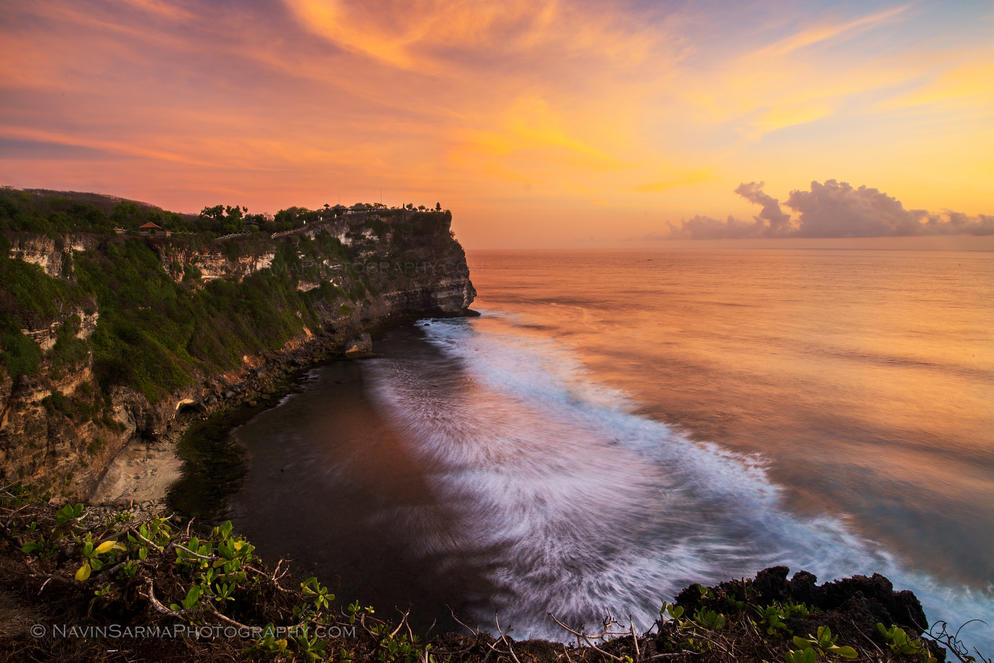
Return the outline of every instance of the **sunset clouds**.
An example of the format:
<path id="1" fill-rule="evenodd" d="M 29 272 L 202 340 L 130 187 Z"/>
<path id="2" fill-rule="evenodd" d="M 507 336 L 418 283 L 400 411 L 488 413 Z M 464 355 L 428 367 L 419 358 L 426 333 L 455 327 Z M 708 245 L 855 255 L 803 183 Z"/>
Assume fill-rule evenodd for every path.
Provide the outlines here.
<path id="1" fill-rule="evenodd" d="M 763 208 L 750 222 L 730 216 L 723 220 L 698 215 L 680 224 L 669 223 L 668 238 L 681 239 L 805 238 L 905 237 L 911 236 L 965 234 L 979 236 L 994 235 L 994 215 L 981 214 L 974 216 L 948 210 L 938 213 L 921 210 L 906 210 L 901 202 L 875 188 L 828 180 L 823 183 L 812 181 L 809 190 L 793 190 L 784 204 L 796 213 L 795 218 L 782 210 L 779 201 L 763 191 L 763 182 L 742 183 L 734 192 Z"/>
<path id="2" fill-rule="evenodd" d="M 786 222 L 767 198 L 796 202 L 790 232 L 827 232 L 826 197 L 787 198 L 799 181 L 871 182 L 910 209 L 958 209 L 971 218 L 994 210 L 994 100 L 989 83 L 994 55 L 994 8 L 984 3 L 779 4 L 516 1 L 502 3 L 297 0 L 274 2 L 55 1 L 8 6 L 0 25 L 0 184 L 101 191 L 187 211 L 218 202 L 245 204 L 256 211 L 357 200 L 428 203 L 440 200 L 454 211 L 456 232 L 471 246 L 573 245 L 643 235 L 689 219 L 752 219 L 741 223 L 786 231 Z M 866 203 L 859 194 L 827 194 L 836 204 Z M 898 218 L 888 215 L 880 227 L 889 231 Z"/>

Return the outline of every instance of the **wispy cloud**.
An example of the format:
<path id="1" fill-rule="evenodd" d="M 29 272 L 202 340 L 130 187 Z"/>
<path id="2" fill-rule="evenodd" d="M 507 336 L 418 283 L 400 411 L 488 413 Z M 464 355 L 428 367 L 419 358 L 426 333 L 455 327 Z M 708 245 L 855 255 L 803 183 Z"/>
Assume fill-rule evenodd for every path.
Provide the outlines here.
<path id="1" fill-rule="evenodd" d="M 805 103 L 798 105 L 788 105 L 771 108 L 762 112 L 746 126 L 742 129 L 742 133 L 752 140 L 756 140 L 771 132 L 786 128 L 810 123 L 829 116 L 834 112 L 834 108 L 826 101 Z"/>
<path id="2" fill-rule="evenodd" d="M 765 173 L 769 190 L 786 190 L 793 178 L 873 181 L 914 208 L 954 207 L 976 214 L 988 203 L 994 151 L 989 40 L 964 28 L 984 12 L 961 6 L 957 23 L 932 5 L 769 5 L 523 0 L 495 3 L 430 0 L 284 0 L 279 3 L 219 3 L 202 0 L 52 0 L 42 3 L 7 3 L 0 33 L 0 184 L 99 189 L 187 210 L 201 208 L 215 194 L 270 212 L 282 206 L 385 197 L 388 202 L 445 200 L 470 243 L 531 242 L 541 225 L 552 242 L 578 223 L 585 234 L 613 232 L 618 223 L 631 235 L 659 218 L 698 217 L 700 228 L 734 213 L 739 235 L 770 227 L 773 209 L 753 215 L 735 187 L 754 172 Z"/>
<path id="3" fill-rule="evenodd" d="M 174 2 L 166 2 L 162 0 L 124 0 L 125 3 L 136 8 L 154 15 L 176 21 L 188 20 L 192 18 L 192 14 Z"/>
<path id="4" fill-rule="evenodd" d="M 10 138 L 36 141 L 46 143 L 89 148 L 123 156 L 133 156 L 197 166 L 211 166 L 210 162 L 189 157 L 179 153 L 114 141 L 86 138 L 71 134 L 59 133 L 20 127 L 0 126 L 0 136 Z"/>
<path id="5" fill-rule="evenodd" d="M 542 53 L 547 56 L 597 58 L 630 65 L 644 62 L 664 41 L 659 33 L 627 19 L 623 9 L 619 12 L 606 7 L 594 14 L 559 0 L 511 0 L 499 3 L 449 2 L 442 0 L 420 0 L 413 2 L 382 0 L 363 2 L 340 0 L 285 0 L 286 5 L 303 27 L 345 49 L 398 68 L 432 74 L 449 73 L 466 65 L 477 66 L 489 59 L 500 57 L 504 64 L 528 54 Z"/>
<path id="6" fill-rule="evenodd" d="M 990 114 L 994 112 L 994 49 L 989 49 L 986 53 L 982 51 L 975 53 L 972 61 L 945 70 L 908 92 L 887 101 L 882 106 L 890 110 L 938 105 L 978 108 L 986 108 Z"/>
<path id="7" fill-rule="evenodd" d="M 815 25 L 804 29 L 756 51 L 755 55 L 759 57 L 773 56 L 778 57 L 790 54 L 797 50 L 850 35 L 859 31 L 869 29 L 896 18 L 907 11 L 910 6 L 906 4 L 840 23 Z"/>

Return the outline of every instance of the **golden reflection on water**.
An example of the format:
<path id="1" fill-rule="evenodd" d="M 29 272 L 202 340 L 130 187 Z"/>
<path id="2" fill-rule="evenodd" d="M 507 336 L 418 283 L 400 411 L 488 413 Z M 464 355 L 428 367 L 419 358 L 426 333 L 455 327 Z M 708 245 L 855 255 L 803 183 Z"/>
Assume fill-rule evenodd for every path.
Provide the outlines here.
<path id="1" fill-rule="evenodd" d="M 793 509 L 851 516 L 857 528 L 887 542 L 916 564 L 984 586 L 994 576 L 994 458 L 994 254 L 981 252 L 790 250 L 679 250 L 664 252 L 470 252 L 470 268 L 479 296 L 476 308 L 501 310 L 517 315 L 516 332 L 557 339 L 575 350 L 596 381 L 624 389 L 648 416 L 683 427 L 697 439 L 715 441 L 742 452 L 759 452 L 771 461 L 771 476 L 787 488 Z M 475 324 L 498 332 L 506 320 L 484 317 Z"/>

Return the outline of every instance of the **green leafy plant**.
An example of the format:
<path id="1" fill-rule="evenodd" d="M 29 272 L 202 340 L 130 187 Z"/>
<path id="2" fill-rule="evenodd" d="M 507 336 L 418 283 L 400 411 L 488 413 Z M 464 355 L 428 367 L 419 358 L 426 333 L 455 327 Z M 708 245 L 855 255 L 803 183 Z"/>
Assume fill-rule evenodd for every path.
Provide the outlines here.
<path id="1" fill-rule="evenodd" d="M 91 533 L 87 533 L 81 551 L 84 558 L 84 562 L 78 569 L 75 574 L 75 580 L 83 582 L 88 579 L 93 571 L 98 571 L 102 569 L 105 563 L 101 556 L 118 551 L 126 551 L 127 547 L 113 539 L 109 539 L 95 545 Z"/>
<path id="2" fill-rule="evenodd" d="M 203 591 L 199 585 L 195 585 L 189 589 L 186 596 L 181 601 L 182 608 L 186 610 L 190 610 L 199 603 L 199 601 L 203 593 Z M 178 608 L 174 603 L 172 609 L 177 610 Z"/>
<path id="3" fill-rule="evenodd" d="M 694 612 L 693 621 L 707 629 L 715 631 L 720 630 L 725 626 L 727 622 L 726 617 L 722 614 L 710 609 L 701 608 Z"/>
<path id="4" fill-rule="evenodd" d="M 795 635 L 793 638 L 794 645 L 804 649 L 816 650 L 821 653 L 835 655 L 849 659 L 857 658 L 858 654 L 852 646 L 840 646 L 836 644 L 837 636 L 833 635 L 829 626 L 818 626 L 816 635 L 809 635 L 806 639 Z"/>
<path id="5" fill-rule="evenodd" d="M 877 623 L 876 627 L 878 631 L 885 639 L 890 650 L 896 654 L 917 656 L 926 661 L 931 661 L 935 659 L 922 641 L 912 638 L 900 627 L 893 625 L 889 628 L 884 627 L 883 623 Z"/>
<path id="6" fill-rule="evenodd" d="M 808 616 L 810 612 L 809 608 L 803 603 L 784 602 L 786 603 L 774 602 L 758 610 L 761 624 L 769 635 L 780 633 L 790 634 L 791 630 L 785 622 L 791 618 L 801 616 Z"/>
<path id="7" fill-rule="evenodd" d="M 329 607 L 330 601 L 334 600 L 334 595 L 329 592 L 327 587 L 320 584 L 316 578 L 312 576 L 301 583 L 301 589 L 304 594 L 313 598 L 316 608 L 320 609 Z"/>
<path id="8" fill-rule="evenodd" d="M 799 650 L 788 650 L 785 659 L 786 663 L 815 663 L 818 657 L 812 648 L 803 648 Z"/>
<path id="9" fill-rule="evenodd" d="M 683 616 L 686 610 L 681 606 L 663 601 L 659 614 L 661 620 L 666 620 L 667 618 L 676 620 L 680 620 Z"/>
<path id="10" fill-rule="evenodd" d="M 71 521 L 77 520 L 83 516 L 85 509 L 83 504 L 75 504 L 71 505 L 67 504 L 56 512 L 56 526 L 60 526 Z"/>

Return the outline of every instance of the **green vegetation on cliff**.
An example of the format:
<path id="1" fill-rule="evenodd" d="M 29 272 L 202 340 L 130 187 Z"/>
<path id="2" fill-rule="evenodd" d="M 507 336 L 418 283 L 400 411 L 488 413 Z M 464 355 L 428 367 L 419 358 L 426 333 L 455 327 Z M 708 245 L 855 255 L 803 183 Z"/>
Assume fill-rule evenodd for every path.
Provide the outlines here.
<path id="1" fill-rule="evenodd" d="M 191 383 L 195 374 L 227 369 L 240 364 L 242 356 L 278 348 L 308 325 L 316 328 L 319 324 L 312 308 L 313 298 L 296 290 L 296 273 L 300 266 L 292 246 L 278 252 L 271 269 L 251 274 L 239 282 L 220 278 L 204 285 L 193 276 L 176 284 L 164 270 L 157 254 L 143 240 L 129 240 L 108 246 L 106 252 L 77 258 L 76 274 L 81 287 L 96 296 L 102 318 L 90 341 L 94 350 L 94 372 L 104 391 L 117 384 L 133 387 L 154 402 L 163 395 Z"/>
<path id="2" fill-rule="evenodd" d="M 153 402 L 203 374 L 239 366 L 243 356 L 275 350 L 307 328 L 317 331 L 321 326 L 317 305 L 341 313 L 376 291 L 374 273 L 353 268 L 356 252 L 325 229 L 274 241 L 262 232 L 215 245 L 197 235 L 178 235 L 167 242 L 125 235 L 106 234 L 95 251 L 73 252 L 64 248 L 65 273 L 53 277 L 36 265 L 8 257 L 10 242 L 0 234 L 0 333 L 4 342 L 0 362 L 12 378 L 37 374 L 43 352 L 20 330 L 37 329 L 58 322 L 69 310 L 99 311 L 100 321 L 90 339 L 71 341 L 64 323 L 51 359 L 61 367 L 79 360 L 87 344 L 93 352 L 95 376 L 104 393 L 117 384 L 133 388 Z M 8 189 L 0 190 L 0 229 L 46 232 L 87 231 L 108 233 L 115 222 L 130 218 L 129 228 L 147 220 L 155 210 L 127 202 L 117 203 L 109 216 L 93 203 Z M 361 248 L 366 228 L 381 239 L 393 228 L 396 240 L 391 246 L 400 256 L 406 246 L 447 233 L 449 215 L 419 214 L 393 227 L 386 219 L 403 210 L 384 210 L 347 231 L 349 239 Z M 269 268 L 205 282 L 195 258 L 199 252 L 216 251 L 233 263 L 246 256 L 257 257 L 268 250 L 274 254 Z M 277 214 L 282 226 L 301 227 L 308 218 L 319 219 L 319 213 L 295 208 Z M 225 223 L 234 208 L 205 208 L 205 228 Z M 192 261 L 163 263 L 172 250 L 194 256 Z M 169 219 L 182 228 L 192 227 L 186 218 L 175 214 Z M 315 283 L 313 291 L 299 288 L 300 283 Z M 333 286 L 328 275 L 340 276 Z"/>
<path id="3" fill-rule="evenodd" d="M 318 339 L 343 346 L 348 337 L 385 319 L 459 313 L 473 300 L 464 254 L 451 235 L 449 212 L 393 209 L 370 205 L 312 210 L 294 207 L 270 217 L 246 214 L 245 207 L 223 205 L 205 208 L 199 216 L 175 214 L 142 204 L 90 194 L 0 189 L 0 481 L 47 477 L 52 483 L 75 484 L 66 494 L 78 494 L 123 443 L 125 434 L 157 436 L 175 415 L 176 402 L 223 394 L 263 362 Z"/>
<path id="4" fill-rule="evenodd" d="M 298 291 L 296 287 L 301 276 L 319 277 L 309 270 L 290 243 L 281 244 L 270 269 L 252 274 L 239 281 L 218 278 L 205 285 L 193 274 L 176 284 L 163 267 L 158 253 L 143 239 L 124 239 L 107 243 L 102 251 L 82 253 L 74 259 L 74 281 L 48 276 L 40 267 L 0 254 L 0 330 L 4 347 L 0 360 L 11 377 L 37 374 L 42 353 L 38 345 L 21 331 L 60 322 L 60 316 L 74 307 L 99 310 L 101 320 L 88 340 L 76 338 L 80 317 L 71 314 L 58 329 L 56 345 L 49 351 L 55 369 L 63 369 L 85 357 L 87 346 L 93 351 L 93 371 L 103 392 L 116 385 L 132 387 L 152 401 L 191 382 L 195 374 L 231 368 L 239 364 L 242 356 L 277 349 L 307 326 L 320 326 L 312 306 L 319 296 L 323 305 L 346 303 L 345 293 L 327 288 L 313 294 Z M 316 242 L 329 247 L 337 259 L 345 259 L 339 243 L 325 234 Z M 352 294 L 360 298 L 366 291 L 361 281 L 352 287 Z"/>
<path id="5" fill-rule="evenodd" d="M 37 266 L 17 260 L 9 259 L 4 250 L 0 256 L 0 350 L 0 361 L 11 378 L 37 374 L 42 353 L 38 345 L 21 330 L 45 326 L 58 318 L 62 312 L 74 306 L 85 306 L 88 301 L 82 290 L 73 284 L 50 277 Z M 66 350 L 70 344 L 64 342 L 58 349 L 56 360 L 59 364 L 64 363 Z M 0 236 L 0 250 L 6 242 Z"/>
<path id="6" fill-rule="evenodd" d="M 147 223 L 154 223 L 173 232 L 201 234 L 207 237 L 237 233 L 271 233 L 299 229 L 309 224 L 353 213 L 377 215 L 374 223 L 382 224 L 384 219 L 419 215 L 421 219 L 430 218 L 432 210 L 423 207 L 393 208 L 378 204 L 359 203 L 347 208 L 340 205 L 333 207 L 328 206 L 315 210 L 294 206 L 272 214 L 249 214 L 247 207 L 221 204 L 204 207 L 199 214 L 184 214 L 163 210 L 153 205 L 96 194 L 42 190 L 21 190 L 0 186 L 0 231 L 29 232 L 53 237 L 68 233 L 111 233 L 115 229 L 134 230 Z M 450 213 L 438 207 L 434 212 L 451 217 Z"/>

